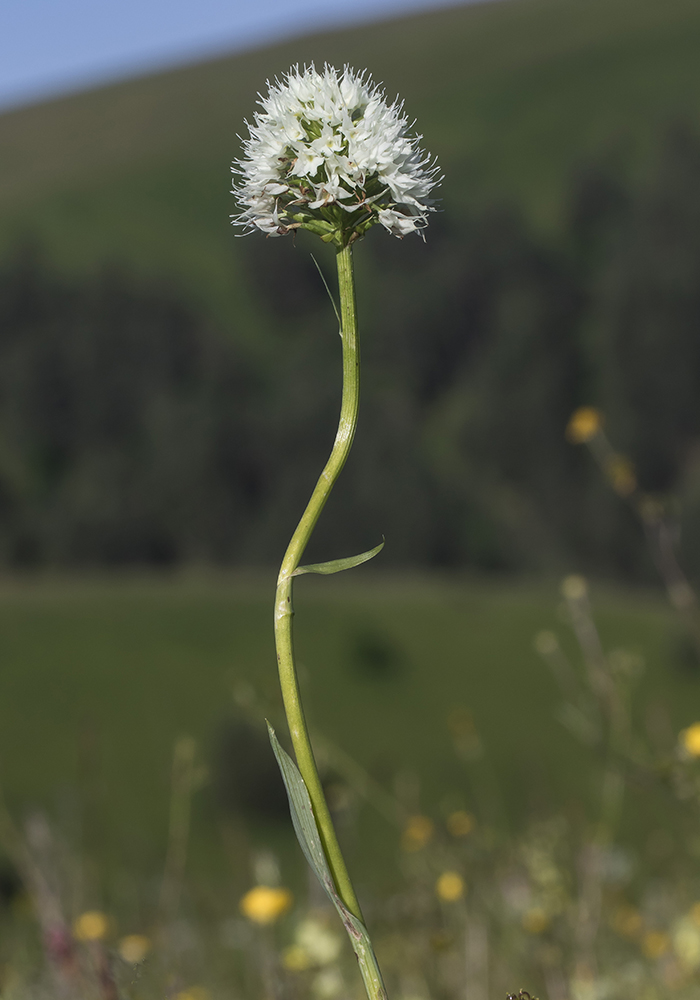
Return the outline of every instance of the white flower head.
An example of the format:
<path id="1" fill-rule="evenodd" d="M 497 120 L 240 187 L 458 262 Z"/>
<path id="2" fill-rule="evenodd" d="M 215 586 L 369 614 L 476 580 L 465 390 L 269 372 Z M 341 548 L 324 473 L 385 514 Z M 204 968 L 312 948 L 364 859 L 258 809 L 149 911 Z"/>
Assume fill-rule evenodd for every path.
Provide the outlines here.
<path id="1" fill-rule="evenodd" d="M 420 136 L 414 134 L 398 100 L 389 106 L 384 93 L 366 73 L 358 73 L 346 66 L 342 73 L 327 64 L 320 73 L 312 66 L 292 68 L 283 79 L 268 85 L 268 95 L 260 100 L 253 124 L 247 123 L 250 135 L 244 142 L 244 156 L 233 164 L 233 171 L 240 179 L 233 189 L 242 212 L 232 218 L 249 232 L 257 229 L 275 237 L 303 227 L 342 247 L 352 242 L 377 222 L 399 238 L 427 226 L 428 213 L 435 210 L 430 194 L 440 180 L 437 167 L 419 147 Z"/>

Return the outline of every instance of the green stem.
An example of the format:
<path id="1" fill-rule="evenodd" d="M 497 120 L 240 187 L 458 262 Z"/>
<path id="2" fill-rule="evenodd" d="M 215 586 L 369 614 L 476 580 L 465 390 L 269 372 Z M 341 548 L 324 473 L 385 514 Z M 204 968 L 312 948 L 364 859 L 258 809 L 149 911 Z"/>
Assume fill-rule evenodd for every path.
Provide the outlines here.
<path id="1" fill-rule="evenodd" d="M 292 622 L 293 614 L 292 594 L 293 574 L 299 564 L 310 537 L 335 483 L 347 459 L 356 429 L 359 401 L 359 353 L 353 268 L 351 246 L 339 250 L 336 257 L 340 296 L 343 363 L 343 383 L 340 419 L 332 451 L 288 546 L 279 572 L 275 608 L 275 636 L 279 674 L 286 714 L 298 767 L 309 793 L 324 850 L 340 897 L 352 914 L 362 921 L 362 914 L 339 845 L 319 776 L 302 707 L 294 659 Z"/>

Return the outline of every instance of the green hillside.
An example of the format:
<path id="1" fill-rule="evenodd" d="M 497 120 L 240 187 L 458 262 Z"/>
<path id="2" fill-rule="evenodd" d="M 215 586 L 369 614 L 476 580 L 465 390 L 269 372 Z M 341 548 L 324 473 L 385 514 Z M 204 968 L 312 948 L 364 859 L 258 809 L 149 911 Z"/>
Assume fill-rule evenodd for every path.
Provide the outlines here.
<path id="1" fill-rule="evenodd" d="M 8 113 L 0 118 L 0 245 L 27 231 L 38 233 L 63 268 L 89 268 L 106 257 L 132 261 L 140 270 L 178 275 L 189 289 L 223 316 L 245 317 L 254 307 L 232 261 L 241 250 L 230 229 L 229 162 L 238 152 L 238 134 L 266 80 L 294 63 L 312 60 L 367 67 L 392 93 L 399 92 L 445 172 L 444 202 L 453 209 L 506 198 L 520 204 L 540 226 L 556 228 L 565 181 L 574 166 L 601 152 L 633 173 L 645 164 L 644 153 L 661 125 L 676 117 L 696 120 L 700 104 L 700 6 L 693 0 L 503 0 L 296 40 L 266 49 L 135 80 Z"/>
<path id="2" fill-rule="evenodd" d="M 649 582 L 655 577 L 636 522 L 583 454 L 564 441 L 564 428 L 575 406 L 593 403 L 605 412 L 610 440 L 635 463 L 640 489 L 664 500 L 682 525 L 680 558 L 691 575 L 700 574 L 700 346 L 696 332 L 700 323 L 700 8 L 694 0 L 498 0 L 302 40 L 108 87 L 0 116 L 0 564 L 7 567 L 199 562 L 244 565 L 274 564 L 325 458 L 336 413 L 339 372 L 332 312 L 307 249 L 332 268 L 332 251 L 304 233 L 292 240 L 236 239 L 229 168 L 265 80 L 304 60 L 365 67 L 402 98 L 444 171 L 443 212 L 432 218 L 427 241 L 391 239 L 377 227 L 355 254 L 366 374 L 361 423 L 353 456 L 314 537 L 319 556 L 369 547 L 386 534 L 385 561 L 400 565 L 586 573 Z"/>

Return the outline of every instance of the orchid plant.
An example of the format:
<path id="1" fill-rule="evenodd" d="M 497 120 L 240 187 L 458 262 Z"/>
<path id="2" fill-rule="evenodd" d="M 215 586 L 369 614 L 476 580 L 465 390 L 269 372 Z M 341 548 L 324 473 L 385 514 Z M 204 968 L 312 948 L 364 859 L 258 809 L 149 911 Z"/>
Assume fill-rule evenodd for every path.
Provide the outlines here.
<path id="1" fill-rule="evenodd" d="M 332 451 L 284 555 L 277 583 L 274 622 L 279 675 L 296 764 L 282 748 L 270 726 L 270 739 L 287 788 L 294 827 L 305 855 L 339 913 L 353 945 L 370 1000 L 382 1000 L 387 995 L 359 905 L 337 838 L 316 765 L 301 702 L 293 649 L 292 618 L 292 590 L 294 578 L 305 573 L 331 574 L 366 562 L 381 550 L 383 543 L 360 555 L 312 565 L 301 565 L 304 550 L 351 449 L 358 418 L 360 363 L 352 253 L 353 244 L 377 223 L 398 238 L 423 229 L 435 207 L 430 195 L 440 179 L 435 164 L 419 145 L 421 136 L 414 134 L 399 102 L 388 103 L 383 90 L 367 75 L 346 67 L 341 73 L 327 64 L 321 73 L 312 66 L 295 68 L 269 86 L 244 142 L 244 156 L 234 163 L 234 191 L 241 211 L 232 219 L 247 232 L 260 231 L 275 238 L 305 228 L 335 247 L 340 301 L 339 318 L 342 347 L 343 383 L 340 418 Z"/>

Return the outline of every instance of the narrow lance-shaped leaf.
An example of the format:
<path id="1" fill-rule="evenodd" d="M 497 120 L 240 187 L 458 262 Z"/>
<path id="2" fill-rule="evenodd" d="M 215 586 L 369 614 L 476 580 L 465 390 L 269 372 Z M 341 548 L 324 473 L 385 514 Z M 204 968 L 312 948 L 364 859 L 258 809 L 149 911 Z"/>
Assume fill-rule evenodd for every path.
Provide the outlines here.
<path id="1" fill-rule="evenodd" d="M 342 339 L 342 322 L 338 306 L 328 284 L 324 274 L 318 262 L 312 253 L 311 257 L 317 269 L 325 288 L 332 305 L 338 324 L 338 332 Z"/>
<path id="2" fill-rule="evenodd" d="M 297 576 L 309 573 L 328 575 L 334 574 L 354 567 L 363 564 L 376 556 L 383 548 L 385 544 L 383 540 L 379 545 L 358 555 L 325 562 L 300 566 L 290 575 Z"/>
<path id="3" fill-rule="evenodd" d="M 348 910 L 338 893 L 326 858 L 318 830 L 309 794 L 304 781 L 296 765 L 280 745 L 273 729 L 268 722 L 269 738 L 283 778 L 288 797 L 293 826 L 304 855 L 339 914 L 350 939 L 369 996 L 381 1000 L 386 1000 L 386 992 L 377 960 L 365 925 Z"/>

